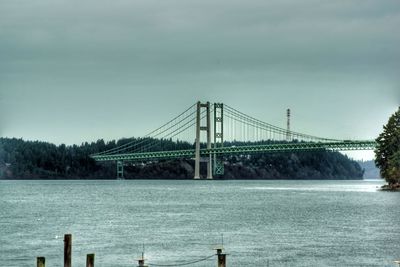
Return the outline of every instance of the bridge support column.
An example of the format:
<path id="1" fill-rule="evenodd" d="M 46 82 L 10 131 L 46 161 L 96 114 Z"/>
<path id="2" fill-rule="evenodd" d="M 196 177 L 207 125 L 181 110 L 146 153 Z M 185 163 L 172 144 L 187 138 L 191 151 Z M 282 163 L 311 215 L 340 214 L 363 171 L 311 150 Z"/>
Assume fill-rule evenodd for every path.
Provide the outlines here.
<path id="1" fill-rule="evenodd" d="M 200 150 L 200 139 L 201 131 L 206 131 L 207 133 L 207 149 L 211 149 L 211 132 L 210 125 L 211 127 L 210 116 L 210 102 L 203 104 L 199 101 L 197 103 L 196 126 L 196 135 L 195 158 L 195 168 L 194 179 L 200 179 L 200 163 L 201 159 Z M 208 158 L 207 165 L 207 179 L 212 179 L 212 168 L 211 153 Z M 201 126 L 201 110 L 202 108 L 206 108 L 206 126 Z"/>
<path id="2" fill-rule="evenodd" d="M 214 148 L 223 147 L 223 103 L 214 103 Z M 214 153 L 213 157 L 214 165 L 213 171 L 214 175 L 223 175 L 224 173 L 224 164 L 222 159 L 218 159 L 218 155 Z"/>
<path id="3" fill-rule="evenodd" d="M 207 119 L 207 149 L 211 150 L 211 133 L 210 108 L 210 102 L 207 102 L 207 111 L 206 109 L 207 115 L 206 113 Z M 210 153 L 208 157 L 207 168 L 207 179 L 213 179 L 212 166 L 212 154 Z"/>
<path id="4" fill-rule="evenodd" d="M 117 161 L 117 179 L 124 179 L 124 168 L 123 161 Z"/>
<path id="5" fill-rule="evenodd" d="M 200 179 L 200 119 L 201 103 L 199 102 L 201 101 L 197 102 L 197 106 L 196 123 L 196 135 L 195 154 L 195 170 L 194 179 Z"/>

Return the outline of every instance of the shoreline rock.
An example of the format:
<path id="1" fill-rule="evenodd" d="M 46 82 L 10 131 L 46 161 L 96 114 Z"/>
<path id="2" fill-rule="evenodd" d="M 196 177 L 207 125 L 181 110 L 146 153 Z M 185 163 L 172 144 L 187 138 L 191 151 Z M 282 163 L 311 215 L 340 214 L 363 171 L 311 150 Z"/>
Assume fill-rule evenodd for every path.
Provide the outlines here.
<path id="1" fill-rule="evenodd" d="M 381 187 L 381 191 L 389 191 L 400 192 L 400 183 L 395 183 L 397 184 L 390 184 L 384 185 Z"/>

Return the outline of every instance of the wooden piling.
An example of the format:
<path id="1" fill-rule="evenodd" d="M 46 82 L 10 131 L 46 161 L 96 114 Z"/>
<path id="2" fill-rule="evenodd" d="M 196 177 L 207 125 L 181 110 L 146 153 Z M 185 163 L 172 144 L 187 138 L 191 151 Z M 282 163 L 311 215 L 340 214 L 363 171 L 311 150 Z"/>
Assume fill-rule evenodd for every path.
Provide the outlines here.
<path id="1" fill-rule="evenodd" d="M 142 256 L 142 258 L 138 259 L 138 267 L 147 267 L 149 266 L 145 265 L 145 260 Z"/>
<path id="2" fill-rule="evenodd" d="M 224 254 L 222 253 L 222 249 L 217 249 L 217 266 L 220 267 L 226 267 L 226 254 Z"/>
<path id="3" fill-rule="evenodd" d="M 149 266 L 145 265 L 145 261 L 146 259 L 144 257 L 144 253 L 143 251 L 142 254 L 140 258 L 138 259 L 138 263 L 137 267 L 147 267 Z M 142 250 L 144 251 L 144 249 Z"/>
<path id="4" fill-rule="evenodd" d="M 71 267 L 71 262 L 72 244 L 72 235 L 70 234 L 65 234 L 64 239 L 64 267 Z"/>
<path id="5" fill-rule="evenodd" d="M 37 267 L 45 267 L 45 257 L 37 257 Z"/>
<path id="6" fill-rule="evenodd" d="M 87 254 L 86 267 L 94 267 L 94 264 L 95 254 Z"/>

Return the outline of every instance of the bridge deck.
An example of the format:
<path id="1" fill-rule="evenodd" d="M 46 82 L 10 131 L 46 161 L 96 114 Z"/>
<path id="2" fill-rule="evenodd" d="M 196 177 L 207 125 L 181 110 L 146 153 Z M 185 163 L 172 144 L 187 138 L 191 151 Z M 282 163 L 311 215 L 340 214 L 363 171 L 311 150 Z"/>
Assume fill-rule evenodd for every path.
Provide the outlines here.
<path id="1" fill-rule="evenodd" d="M 244 154 L 263 153 L 299 151 L 320 150 L 345 151 L 354 150 L 371 150 L 375 149 L 376 143 L 375 141 L 367 140 L 357 140 L 353 141 L 333 142 L 324 142 L 308 143 L 304 142 L 294 143 L 272 144 L 262 145 L 237 146 L 213 148 L 209 149 L 204 148 L 199 151 L 202 156 L 207 156 L 210 154 Z M 138 161 L 164 159 L 185 158 L 193 158 L 195 155 L 195 149 L 191 149 L 189 150 L 161 151 L 119 154 L 101 155 L 92 155 L 92 158 L 98 161 Z"/>

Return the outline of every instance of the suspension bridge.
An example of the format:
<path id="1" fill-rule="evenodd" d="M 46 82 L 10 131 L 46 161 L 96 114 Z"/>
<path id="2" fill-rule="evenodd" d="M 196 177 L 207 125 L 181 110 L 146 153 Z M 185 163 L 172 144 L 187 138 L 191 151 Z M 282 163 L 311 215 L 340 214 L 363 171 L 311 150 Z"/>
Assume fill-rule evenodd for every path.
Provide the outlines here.
<path id="1" fill-rule="evenodd" d="M 338 151 L 361 150 L 373 150 L 377 144 L 372 140 L 344 140 L 327 138 L 291 131 L 289 124 L 289 109 L 288 113 L 288 124 L 286 129 L 259 120 L 223 103 L 205 103 L 197 102 L 169 121 L 141 138 L 133 138 L 129 141 L 117 147 L 91 155 L 93 159 L 99 162 L 115 161 L 117 166 L 117 178 L 123 178 L 125 162 L 145 162 L 172 159 L 191 159 L 195 161 L 194 179 L 200 179 L 200 164 L 204 161 L 207 165 L 206 179 L 212 179 L 214 175 L 222 175 L 224 171 L 223 155 L 248 155 L 256 153 L 308 151 L 319 150 Z"/>

